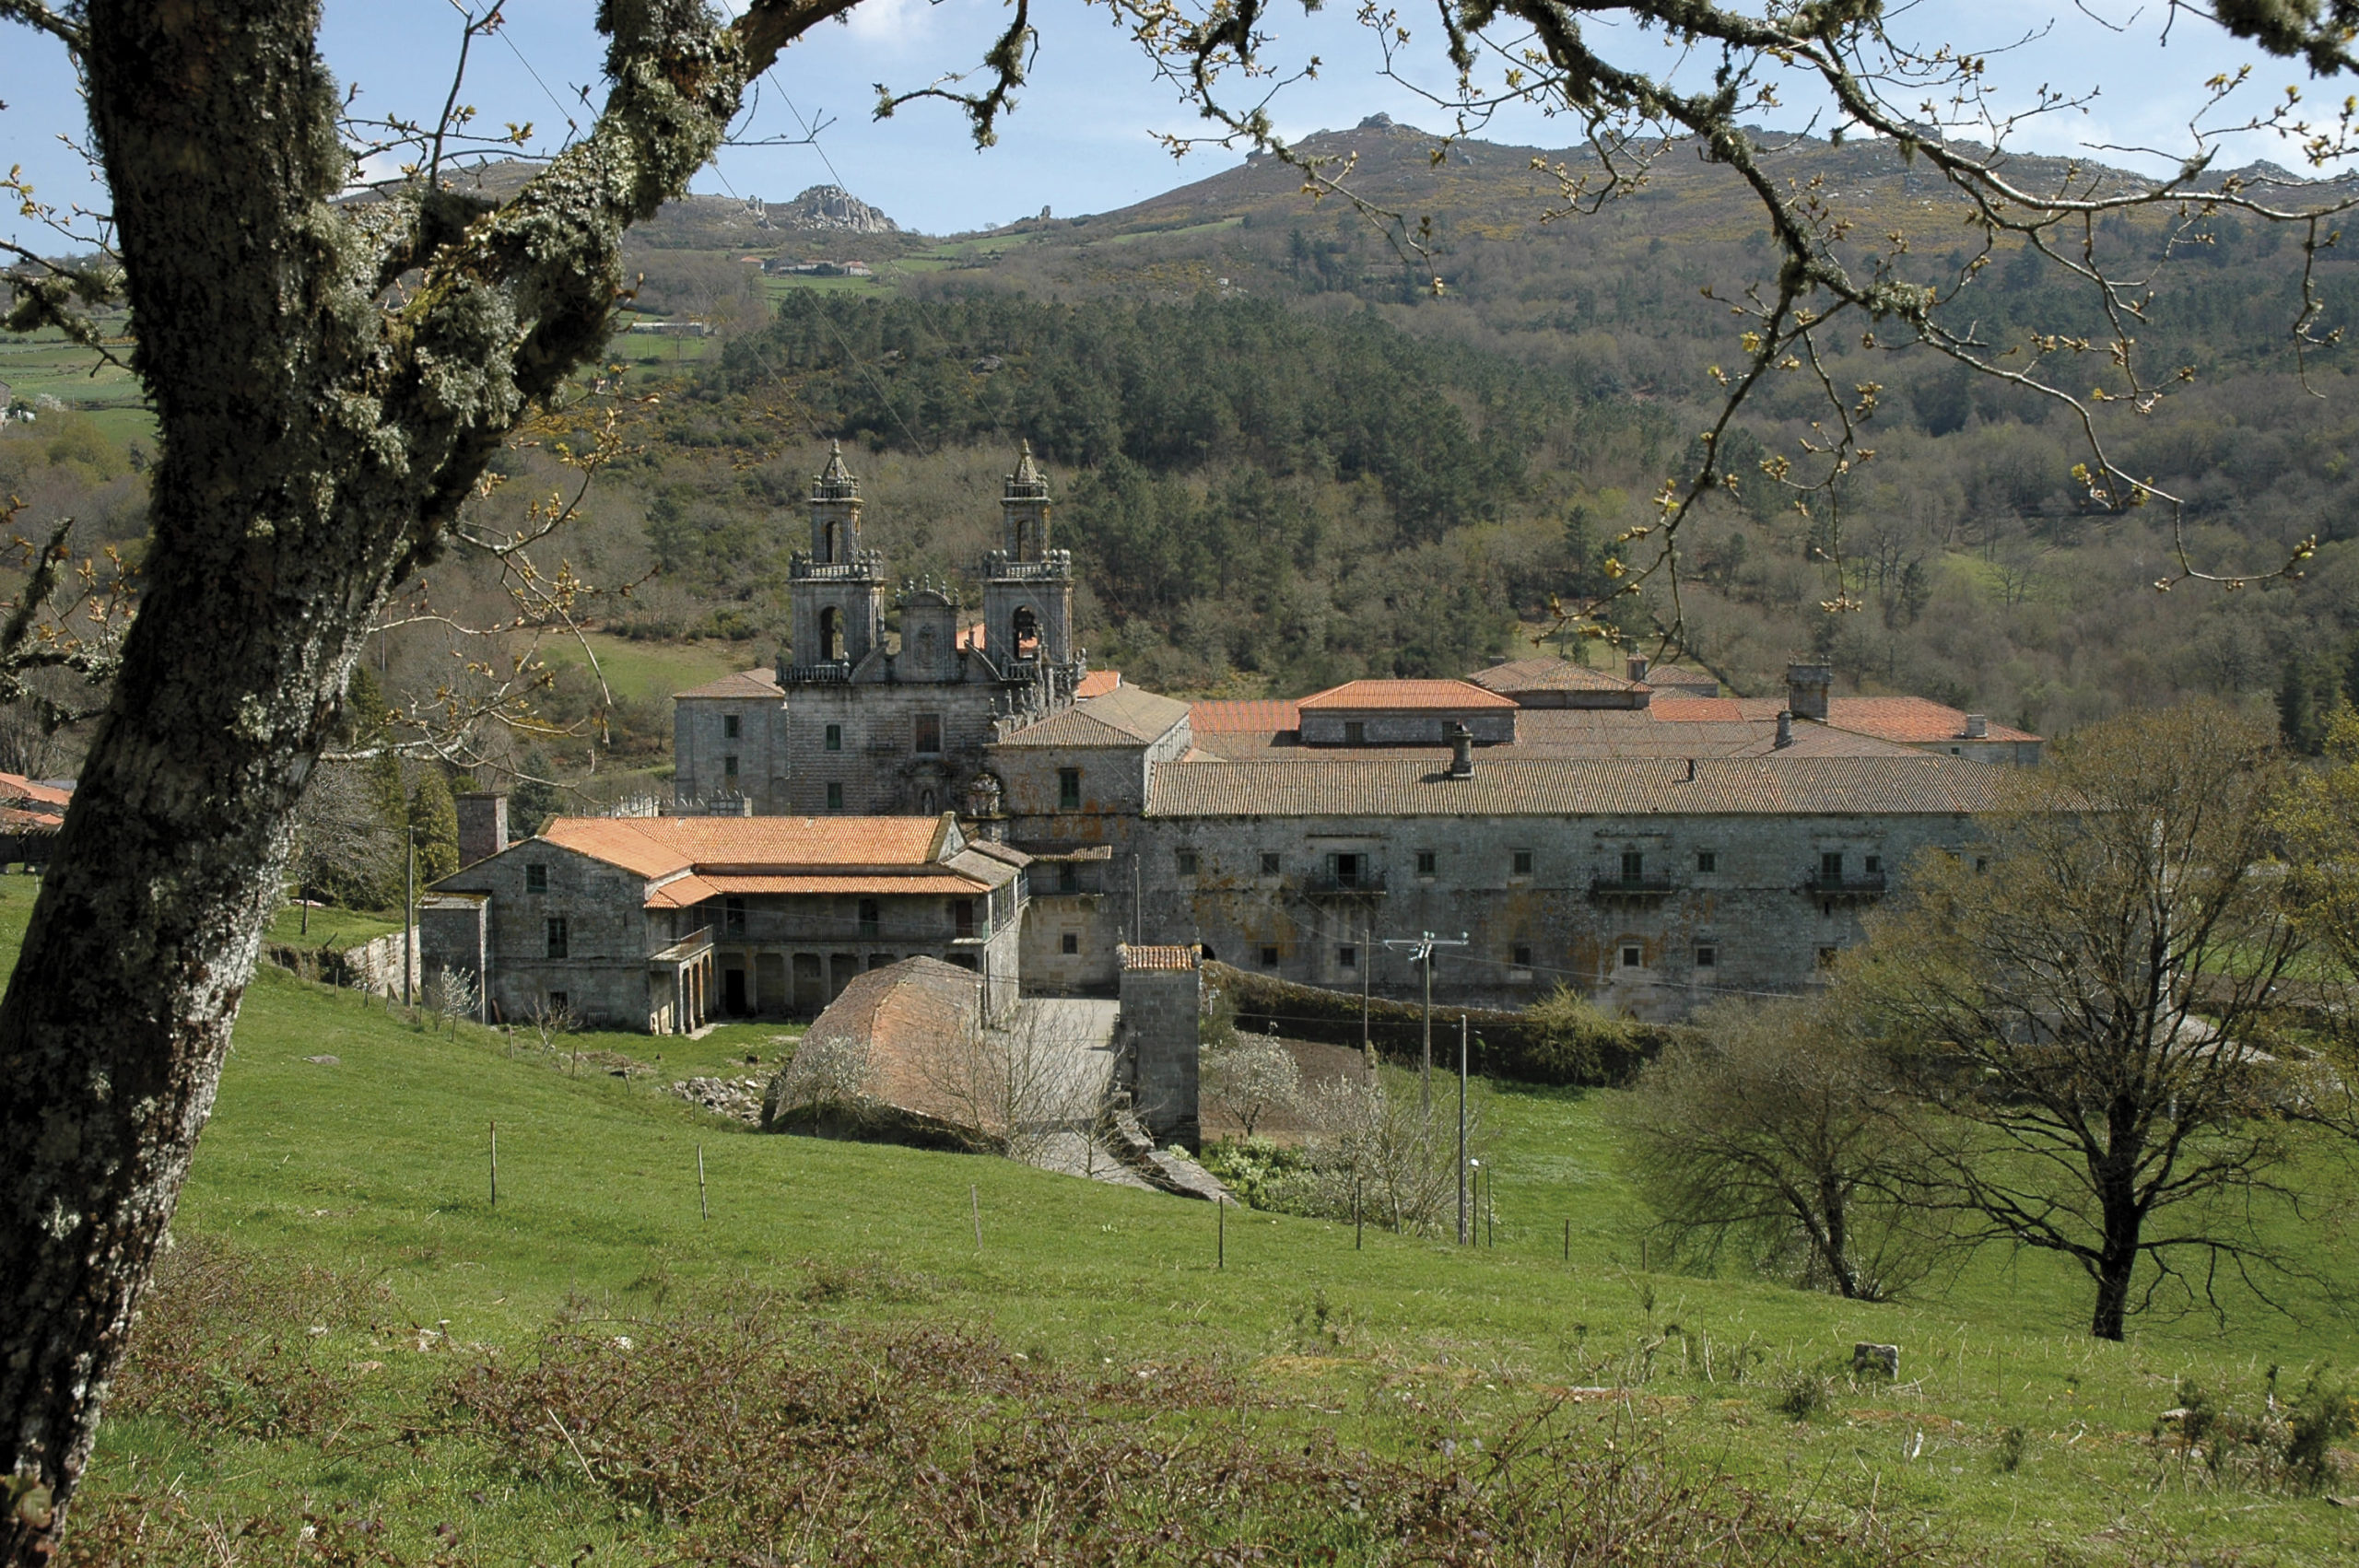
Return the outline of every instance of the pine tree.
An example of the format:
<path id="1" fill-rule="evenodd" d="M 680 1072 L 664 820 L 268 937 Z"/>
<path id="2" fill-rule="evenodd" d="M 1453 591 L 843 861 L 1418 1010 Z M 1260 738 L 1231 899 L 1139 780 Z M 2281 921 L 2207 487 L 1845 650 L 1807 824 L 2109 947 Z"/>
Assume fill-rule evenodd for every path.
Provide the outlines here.
<path id="1" fill-rule="evenodd" d="M 430 766 L 421 769 L 408 802 L 408 820 L 414 838 L 418 881 L 421 886 L 458 870 L 458 837 L 455 802 L 447 779 L 440 767 Z"/>

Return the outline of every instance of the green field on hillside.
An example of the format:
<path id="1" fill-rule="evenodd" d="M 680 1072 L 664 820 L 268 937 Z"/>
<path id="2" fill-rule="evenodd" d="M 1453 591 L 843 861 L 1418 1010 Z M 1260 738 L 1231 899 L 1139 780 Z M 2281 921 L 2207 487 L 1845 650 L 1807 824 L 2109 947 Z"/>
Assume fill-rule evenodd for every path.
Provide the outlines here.
<path id="1" fill-rule="evenodd" d="M 174 1281 L 154 1303 L 120 1416 L 106 1427 L 77 1516 L 110 1553 L 152 1514 L 156 1540 L 245 1542 L 227 1561 L 286 1561 L 262 1536 L 311 1517 L 323 1541 L 369 1522 L 371 1561 L 611 1563 L 715 1559 L 721 1492 L 650 1492 L 667 1453 L 687 1467 L 708 1430 L 750 1403 L 864 1376 L 862 1410 L 950 1376 L 944 1440 L 968 1451 L 1144 1432 L 1175 1474 L 1229 1443 L 1289 1465 L 1312 1455 L 1488 1487 L 1508 1471 L 1451 1469 L 1554 1431 L 1553 1471 L 1643 1454 L 1613 1485 L 1661 1475 L 1808 1527 L 1786 1561 L 1887 1562 L 1912 1541 L 1939 1562 L 2316 1563 L 2359 1551 L 2359 1515 L 2329 1501 L 2211 1474 L 2152 1436 L 2188 1377 L 2246 1410 L 2359 1351 L 2350 1322 L 2314 1292 L 2286 1318 L 2233 1293 L 2226 1330 L 2202 1316 L 2139 1321 L 2127 1346 L 2083 1338 L 2083 1290 L 2045 1259 L 1989 1257 L 1952 1286 L 1902 1306 L 1860 1306 L 1762 1281 L 1644 1272 L 1637 1265 L 1639 1203 L 1618 1166 L 1603 1094 L 1492 1086 L 1497 1245 L 1470 1249 L 1324 1223 L 1119 1189 L 983 1157 L 752 1133 L 657 1092 L 672 1076 L 766 1072 L 787 1046 L 775 1026 L 734 1025 L 698 1042 L 606 1035 L 581 1043 L 662 1065 L 652 1077 L 613 1077 L 476 1027 L 421 1029 L 373 1004 L 265 969 L 253 984 L 175 1229 Z M 1317 1554 L 1273 1501 L 1219 1527 L 1237 1553 L 1265 1540 L 1271 1562 Z M 1346 1562 L 1381 1555 L 1400 1543 L 1351 1537 L 1355 1492 L 1325 1537 Z M 1899 1382 L 1850 1375 L 1853 1343 L 1898 1343 Z M 830 1446 L 812 1429 L 807 1463 L 848 1479 L 879 1455 Z M 651 1419 L 686 1399 L 653 1449 L 626 1451 L 624 1410 Z M 0 943 L 14 949 L 32 884 L 0 885 Z M 768 1463 L 722 1491 L 749 1509 L 783 1474 Z M 1020 1540 L 994 1538 L 968 1561 L 1032 1561 Z M 1036 1456 L 1040 1509 L 1074 1479 Z M 1826 1541 L 1862 1531 L 1901 1545 L 1844 1555 Z M 633 1380 L 707 1365 L 694 1388 Z M 2316 1249 L 2339 1256 L 2347 1237 L 2322 1224 Z M 1175 1492 L 1169 1516 L 1210 1529 Z"/>
<path id="2" fill-rule="evenodd" d="M 725 674 L 752 667 L 757 661 L 743 645 L 716 641 L 682 642 L 635 638 L 592 631 L 580 638 L 553 635 L 541 644 L 541 657 L 551 665 L 588 666 L 582 645 L 586 641 L 610 690 L 619 698 L 639 701 L 666 701 L 675 692 L 704 685 Z"/>

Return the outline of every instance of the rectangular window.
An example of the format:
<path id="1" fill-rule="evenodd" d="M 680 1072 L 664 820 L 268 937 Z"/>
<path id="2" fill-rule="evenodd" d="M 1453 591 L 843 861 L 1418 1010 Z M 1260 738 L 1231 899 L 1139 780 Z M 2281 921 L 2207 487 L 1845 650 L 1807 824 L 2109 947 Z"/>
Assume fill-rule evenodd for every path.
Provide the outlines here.
<path id="1" fill-rule="evenodd" d="M 881 923 L 881 912 L 878 901 L 874 899 L 861 899 L 857 907 L 859 933 L 863 938 L 874 939 L 880 934 Z"/>
<path id="2" fill-rule="evenodd" d="M 1415 860 L 1416 872 L 1419 876 L 1430 877 L 1437 874 L 1438 863 L 1438 853 L 1433 849 L 1417 850 Z"/>
<path id="3" fill-rule="evenodd" d="M 943 721 L 940 713 L 921 713 L 914 717 L 914 750 L 921 755 L 937 755 L 943 750 Z"/>
<path id="4" fill-rule="evenodd" d="M 1264 968 L 1273 969 L 1278 967 L 1280 960 L 1279 948 L 1273 945 L 1262 945 L 1260 950 L 1261 965 Z"/>
<path id="5" fill-rule="evenodd" d="M 1532 950 L 1529 945 L 1518 944 L 1511 948 L 1511 963 L 1515 968 L 1529 968 L 1532 962 Z"/>
<path id="6" fill-rule="evenodd" d="M 1817 949 L 1817 965 L 1822 969 L 1831 967 L 1837 960 L 1838 949 L 1833 946 L 1822 946 Z"/>
<path id="7" fill-rule="evenodd" d="M 1364 745 L 1366 742 L 1365 722 L 1360 720 L 1346 720 L 1344 725 L 1345 744 L 1355 746 Z"/>
<path id="8" fill-rule="evenodd" d="M 530 895 L 545 895 L 548 890 L 547 866 L 539 864 L 533 864 L 525 867 L 525 892 Z"/>
<path id="9" fill-rule="evenodd" d="M 1358 962 L 1358 951 L 1356 945 L 1347 944 L 1338 948 L 1338 964 L 1341 968 L 1346 970 L 1356 970 Z"/>
<path id="10" fill-rule="evenodd" d="M 731 937 L 742 937 L 745 934 L 746 916 L 745 902 L 742 897 L 734 895 L 724 898 L 724 932 Z"/>
<path id="11" fill-rule="evenodd" d="M 1363 857 L 1356 853 L 1338 853 L 1329 857 L 1334 886 L 1346 889 L 1358 887 L 1361 883 L 1363 869 Z"/>
<path id="12" fill-rule="evenodd" d="M 1827 882 L 1840 882 L 1843 876 L 1844 855 L 1840 850 L 1821 852 L 1820 880 Z"/>
<path id="13" fill-rule="evenodd" d="M 1637 968 L 1643 966 L 1643 951 L 1641 945 L 1635 943 L 1623 944 L 1621 951 L 1621 965 L 1625 968 Z"/>
<path id="14" fill-rule="evenodd" d="M 569 994 L 566 990 L 552 990 L 546 993 L 548 1007 L 552 1012 L 559 1012 L 568 1009 Z"/>
<path id="15" fill-rule="evenodd" d="M 1274 852 L 1262 852 L 1260 857 L 1261 873 L 1265 876 L 1280 875 L 1282 864 L 1281 855 Z"/>
<path id="16" fill-rule="evenodd" d="M 1062 894 L 1073 894 L 1078 891 L 1078 871 L 1076 866 L 1069 861 L 1059 865 L 1057 871 L 1057 891 Z"/>
<path id="17" fill-rule="evenodd" d="M 840 782 L 831 782 L 826 785 L 826 808 L 830 811 L 842 811 L 844 807 L 844 788 Z"/>
<path id="18" fill-rule="evenodd" d="M 1881 857 L 1877 855 L 1871 855 L 1863 857 L 1863 872 L 1870 876 L 1881 874 Z"/>
<path id="19" fill-rule="evenodd" d="M 723 716 L 723 739 L 734 740 L 741 738 L 741 722 L 740 716 L 733 714 Z"/>
<path id="20" fill-rule="evenodd" d="M 1534 858 L 1532 849 L 1521 848 L 1511 851 L 1511 874 L 1520 877 L 1532 875 Z"/>
<path id="21" fill-rule="evenodd" d="M 739 758 L 732 754 L 723 757 L 723 774 L 726 778 L 734 779 L 738 776 L 739 766 Z"/>
<path id="22" fill-rule="evenodd" d="M 1717 871 L 1717 856 L 1715 851 L 1705 850 L 1696 852 L 1696 870 L 1699 873 L 1711 874 Z"/>
<path id="23" fill-rule="evenodd" d="M 1978 856 L 1975 860 L 1975 870 L 1978 874 L 1987 872 L 1988 858 Z"/>
<path id="24" fill-rule="evenodd" d="M 1644 870 L 1644 853 L 1638 850 L 1625 850 L 1620 855 L 1621 876 L 1625 882 L 1636 882 L 1643 879 Z"/>
<path id="25" fill-rule="evenodd" d="M 952 912 L 955 935 L 961 939 L 972 938 L 976 933 L 975 908 L 972 899 L 959 899 L 952 901 Z"/>
<path id="26" fill-rule="evenodd" d="M 557 916 L 547 918 L 546 921 L 546 957 L 553 959 L 564 959 L 569 956 L 569 937 L 568 917 Z"/>
<path id="27" fill-rule="evenodd" d="M 824 728 L 823 749 L 828 752 L 839 752 L 842 748 L 842 726 L 839 723 L 829 723 Z"/>
<path id="28" fill-rule="evenodd" d="M 1058 802 L 1060 810 L 1080 810 L 1082 803 L 1080 769 L 1068 767 L 1058 769 Z"/>
<path id="29" fill-rule="evenodd" d="M 1072 932 L 1063 932 L 1060 939 L 1060 952 L 1066 955 L 1074 955 L 1078 954 L 1078 934 Z"/>
<path id="30" fill-rule="evenodd" d="M 1192 876 L 1198 874 L 1199 861 L 1198 852 L 1191 848 L 1182 848 L 1175 852 L 1176 870 L 1180 876 Z"/>
<path id="31" fill-rule="evenodd" d="M 1717 950 L 1715 946 L 1707 944 L 1696 946 L 1695 957 L 1695 966 L 1699 969 L 1710 969 L 1717 966 Z"/>

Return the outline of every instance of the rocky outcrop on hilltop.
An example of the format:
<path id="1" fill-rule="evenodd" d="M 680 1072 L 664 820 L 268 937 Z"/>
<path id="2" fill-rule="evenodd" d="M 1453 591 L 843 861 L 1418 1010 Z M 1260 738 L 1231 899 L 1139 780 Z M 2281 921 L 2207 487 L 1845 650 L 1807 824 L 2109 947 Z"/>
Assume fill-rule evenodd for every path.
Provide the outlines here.
<path id="1" fill-rule="evenodd" d="M 807 188 L 790 203 L 772 205 L 768 212 L 769 225 L 773 228 L 841 233 L 872 234 L 898 232 L 898 226 L 890 217 L 838 185 L 825 184 Z"/>

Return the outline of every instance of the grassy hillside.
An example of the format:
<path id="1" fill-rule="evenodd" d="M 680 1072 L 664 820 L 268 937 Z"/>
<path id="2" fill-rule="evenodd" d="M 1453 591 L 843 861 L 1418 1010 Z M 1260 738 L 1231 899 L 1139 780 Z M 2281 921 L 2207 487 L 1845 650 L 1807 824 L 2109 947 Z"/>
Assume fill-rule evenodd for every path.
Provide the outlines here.
<path id="1" fill-rule="evenodd" d="M 2080 1338 L 2081 1291 L 2040 1260 L 1997 1260 L 1918 1305 L 1860 1307 L 1755 1281 L 1649 1274 L 1635 1267 L 1636 1199 L 1619 1172 L 1599 1095 L 1497 1089 L 1498 1243 L 1474 1251 L 1272 1215 L 1229 1212 L 1220 1269 L 1213 1210 L 980 1158 L 760 1135 L 703 1117 L 636 1079 L 566 1075 L 471 1027 L 454 1041 L 267 970 L 254 984 L 175 1232 L 178 1246 L 82 1502 L 91 1561 L 187 1561 L 214 1527 L 235 1561 L 277 1561 L 308 1508 L 319 1537 L 412 1561 L 629 1562 L 711 1548 L 724 1519 L 807 1466 L 856 1479 L 854 1457 L 810 1434 L 787 1460 L 651 1514 L 642 1469 L 614 1457 L 654 1376 L 716 1355 L 734 1371 L 688 1388 L 660 1449 L 698 1454 L 704 1398 L 717 1431 L 741 1405 L 858 1383 L 868 1403 L 918 1398 L 953 1368 L 960 1445 L 1037 1436 L 1050 1404 L 1074 1444 L 1147 1433 L 1177 1478 L 1203 1453 L 1242 1443 L 1267 1462 L 1441 1478 L 1547 1411 L 1556 1475 L 1627 1452 L 1647 1458 L 1591 1499 L 1644 1476 L 1696 1481 L 1691 1500 L 1818 1525 L 1788 1561 L 1829 1560 L 1836 1536 L 1928 1542 L 1934 1561 L 2318 1562 L 2359 1550 L 2354 1515 L 2318 1499 L 2221 1480 L 2149 1443 L 2183 1375 L 2252 1409 L 2273 1366 L 2281 1392 L 2357 1349 L 2349 1324 L 2314 1298 L 2294 1322 L 2238 1299 L 2227 1333 L 2202 1318 L 2142 1323 L 2126 1347 Z M 1290 1469 L 1231 1526 L 1173 1503 L 1175 1528 L 1312 1550 L 1285 1500 L 1330 1496 Z M 697 1045 L 609 1036 L 595 1042 L 706 1071 L 777 1048 L 770 1031 L 738 1030 Z M 1850 1379 L 1849 1346 L 1863 1339 L 1902 1345 L 1901 1383 Z M 1039 1456 L 1025 1462 L 1036 1534 L 1069 1479 Z M 29 888 L 0 885 L 0 940 L 14 947 Z M 1330 1519 L 1347 1561 L 1379 1548 L 1345 1529 L 1356 1502 Z M 1805 1420 L 1783 1412 L 1797 1388 L 1828 1396 Z M 976 1561 L 1024 1557 L 1020 1540 L 972 1546 Z M 490 1202 L 488 1141 L 498 1123 L 499 1197 Z"/>

